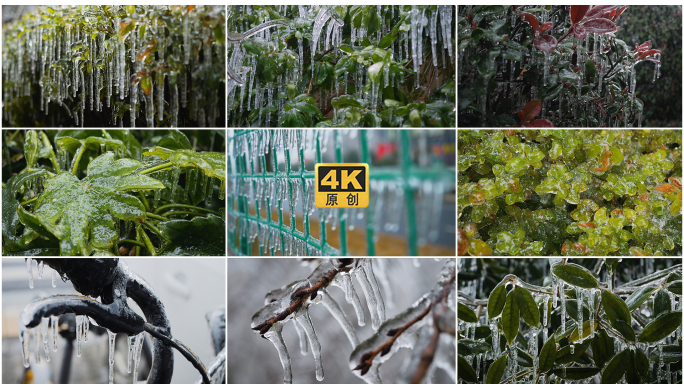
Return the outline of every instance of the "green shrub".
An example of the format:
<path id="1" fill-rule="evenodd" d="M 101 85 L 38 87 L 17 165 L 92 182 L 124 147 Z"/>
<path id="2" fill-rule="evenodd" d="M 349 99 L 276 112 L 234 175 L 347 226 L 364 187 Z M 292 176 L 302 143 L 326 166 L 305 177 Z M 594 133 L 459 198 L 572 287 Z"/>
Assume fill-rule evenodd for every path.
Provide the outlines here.
<path id="1" fill-rule="evenodd" d="M 489 255 L 681 255 L 682 237 L 681 147 L 682 135 L 680 130 L 610 130 L 460 130 L 458 136 L 458 254 Z"/>
<path id="2" fill-rule="evenodd" d="M 228 70 L 235 79 L 228 82 L 228 126 L 339 127 L 402 127 L 455 127 L 454 99 L 455 95 L 455 37 L 453 33 L 455 7 L 449 6 L 425 5 L 407 6 L 355 5 L 324 6 L 232 5 L 228 7 L 228 30 L 236 35 L 228 50 Z M 260 36 L 249 37 L 249 31 L 270 22 L 275 27 L 262 31 Z"/>
<path id="3" fill-rule="evenodd" d="M 6 25 L 3 31 L 3 124 L 17 126 L 92 126 L 129 125 L 133 127 L 143 120 L 147 127 L 162 126 L 224 126 L 225 116 L 225 7 L 221 6 L 91 6 L 43 6 L 34 14 L 26 14 L 19 21 Z"/>
<path id="4" fill-rule="evenodd" d="M 682 322 L 681 302 L 682 270 L 681 258 L 616 259 L 577 258 L 571 262 L 540 258 L 530 259 L 463 259 L 459 266 L 458 333 L 458 376 L 463 382 L 492 384 L 503 383 L 590 383 L 615 384 L 619 382 L 632 384 L 649 383 L 659 384 L 680 382 L 682 374 L 681 336 Z"/>

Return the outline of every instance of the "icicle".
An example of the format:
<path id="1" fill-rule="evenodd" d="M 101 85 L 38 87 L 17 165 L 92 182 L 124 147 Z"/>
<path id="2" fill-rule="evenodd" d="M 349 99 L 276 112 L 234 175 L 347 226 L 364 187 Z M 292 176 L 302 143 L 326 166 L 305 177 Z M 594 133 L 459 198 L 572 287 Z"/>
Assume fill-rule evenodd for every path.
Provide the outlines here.
<path id="1" fill-rule="evenodd" d="M 80 357 L 81 355 L 81 343 L 83 331 L 83 316 L 79 315 L 76 315 L 76 327 L 77 349 L 77 356 Z"/>
<path id="2" fill-rule="evenodd" d="M 51 316 L 50 319 L 52 331 L 52 333 L 53 351 L 57 351 L 57 333 L 58 335 L 57 329 L 58 317 L 56 316 Z"/>
<path id="3" fill-rule="evenodd" d="M 147 127 L 150 128 L 154 128 L 154 88 L 152 85 L 150 88 L 150 94 L 146 96 L 146 115 Z"/>
<path id="4" fill-rule="evenodd" d="M 512 382 L 513 384 L 517 383 L 517 365 L 518 367 L 517 358 L 517 347 L 514 345 L 517 343 L 513 343 L 513 345 L 509 347 L 511 352 L 510 356 L 512 377 Z"/>
<path id="5" fill-rule="evenodd" d="M 30 258 L 26 258 L 26 262 L 27 270 L 29 277 L 29 285 L 30 289 L 33 289 L 34 287 L 33 275 L 32 268 L 32 261 L 33 259 L 29 257 Z"/>
<path id="6" fill-rule="evenodd" d="M 494 358 L 497 359 L 500 353 L 500 342 L 497 321 L 495 320 L 490 319 L 490 326 L 492 333 L 492 338 Z"/>
<path id="7" fill-rule="evenodd" d="M 339 273 L 334 279 L 332 283 L 333 284 L 341 288 L 345 294 L 345 298 L 348 303 L 352 304 L 356 314 L 359 326 L 365 326 L 365 313 L 361 305 L 360 300 L 353 286 L 350 275 L 347 273 Z M 313 202 L 313 191 L 310 195 L 309 200 Z M 311 191 L 313 184 L 311 186 L 307 185 L 307 190 Z M 310 179 L 307 179 L 307 184 L 309 184 Z"/>
<path id="8" fill-rule="evenodd" d="M 115 343 L 116 333 L 114 333 L 109 330 L 107 330 L 109 338 L 109 384 L 113 384 L 114 380 L 114 355 Z"/>
<path id="9" fill-rule="evenodd" d="M 38 263 L 38 276 L 37 274 L 38 279 L 42 279 L 42 277 L 44 269 L 44 263 L 41 259 Z M 31 189 L 35 189 L 35 187 L 34 187 Z"/>
<path id="10" fill-rule="evenodd" d="M 565 332 L 566 318 L 566 303 L 564 289 L 564 283 L 561 279 L 559 282 L 559 293 L 561 304 L 561 327 L 562 333 Z"/>
<path id="11" fill-rule="evenodd" d="M 594 323 L 594 293 L 593 289 L 588 291 L 589 295 L 588 294 L 589 315 L 591 333 L 593 336 L 595 324 Z"/>
<path id="12" fill-rule="evenodd" d="M 34 354 L 34 360 L 35 358 L 37 364 L 40 364 L 41 360 L 40 353 L 41 355 L 41 347 L 40 349 L 41 343 L 41 330 L 39 325 L 38 327 L 34 328 L 35 347 Z"/>
<path id="13" fill-rule="evenodd" d="M 353 273 L 359 282 L 366 297 L 366 299 L 371 315 L 373 329 L 377 330 L 384 320 L 384 304 L 381 296 L 376 296 L 378 289 L 373 275 L 369 274 L 365 264 L 364 263 L 363 268 L 356 268 Z M 369 263 L 369 259 L 365 259 L 367 264 Z M 369 282 L 373 279 L 373 283 Z"/>
<path id="14" fill-rule="evenodd" d="M 83 331 L 83 338 L 84 342 L 87 342 L 87 337 L 89 329 L 90 321 L 90 320 L 88 316 L 84 316 Z"/>
<path id="15" fill-rule="evenodd" d="M 581 343 L 584 339 L 583 324 L 584 324 L 583 317 L 583 298 L 582 300 L 584 290 L 578 288 L 576 289 L 577 295 L 577 300 L 576 300 L 578 311 L 578 329 L 579 339 Z"/>
<path id="16" fill-rule="evenodd" d="M 543 315 L 543 325 L 544 327 L 548 327 L 548 301 L 546 298 L 542 298 L 543 308 L 544 306 Z"/>
<path id="17" fill-rule="evenodd" d="M 359 341 L 355 330 L 348 319 L 335 300 L 329 295 L 325 289 L 318 291 L 318 295 L 322 295 L 322 303 L 328 310 L 338 322 L 344 331 L 353 347 L 351 348 L 355 348 L 359 343 Z"/>
<path id="18" fill-rule="evenodd" d="M 301 310 L 295 315 L 295 319 L 302 327 L 306 334 L 310 344 L 313 357 L 315 363 L 316 377 L 318 381 L 322 381 L 324 379 L 324 375 L 321 357 L 321 347 L 307 310 Z"/>
<path id="19" fill-rule="evenodd" d="M 127 373 L 131 373 L 132 367 L 132 360 L 134 352 L 133 350 L 134 346 L 134 344 L 135 336 L 128 336 L 127 339 L 127 349 L 128 353 L 127 358 Z"/>
<path id="20" fill-rule="evenodd" d="M 544 86 L 547 86 L 548 84 L 549 68 L 549 52 L 544 52 L 544 75 L 543 79 Z"/>
<path id="21" fill-rule="evenodd" d="M 30 366 L 29 361 L 29 357 L 30 349 L 29 351 L 30 336 L 31 332 L 23 325 L 22 318 L 19 321 L 19 329 L 20 327 L 19 333 L 20 341 L 22 345 L 22 350 L 23 364 L 26 369 Z"/>
<path id="22" fill-rule="evenodd" d="M 135 336 L 134 351 L 134 358 L 135 358 L 133 374 L 133 381 L 137 383 L 138 375 L 138 371 L 144 339 L 143 333 L 140 333 Z"/>
<path id="23" fill-rule="evenodd" d="M 283 384 L 291 384 L 292 382 L 291 360 L 283 339 L 282 336 L 282 322 L 276 322 L 264 336 L 266 338 L 273 343 L 278 353 L 283 369 Z"/>

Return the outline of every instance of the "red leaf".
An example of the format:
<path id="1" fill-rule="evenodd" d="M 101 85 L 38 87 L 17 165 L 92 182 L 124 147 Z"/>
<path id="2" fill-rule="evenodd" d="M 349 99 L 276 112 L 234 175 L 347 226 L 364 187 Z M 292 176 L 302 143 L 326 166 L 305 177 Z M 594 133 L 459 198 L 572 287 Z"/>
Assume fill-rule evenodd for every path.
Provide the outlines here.
<path id="1" fill-rule="evenodd" d="M 587 32 L 594 33 L 606 33 L 611 32 L 617 30 L 617 26 L 611 20 L 603 18 L 598 19 L 592 19 L 582 23 L 582 25 Z"/>
<path id="2" fill-rule="evenodd" d="M 581 222 L 577 224 L 582 227 L 596 228 L 596 225 L 594 223 L 590 222 Z"/>
<path id="3" fill-rule="evenodd" d="M 647 57 L 648 56 L 658 53 L 661 53 L 660 50 L 651 49 L 651 50 L 646 51 L 641 53 L 637 56 L 637 60 L 643 59 Z"/>
<path id="4" fill-rule="evenodd" d="M 603 15 L 604 13 L 614 11 L 617 7 L 617 5 L 597 5 L 592 8 L 586 13 L 585 18 L 586 19 L 590 19 L 599 17 Z"/>
<path id="5" fill-rule="evenodd" d="M 536 127 L 540 128 L 553 127 L 553 126 L 552 122 L 547 119 L 537 119 L 529 122 L 524 126 L 529 127 Z"/>
<path id="6" fill-rule="evenodd" d="M 549 22 L 544 24 L 539 28 L 539 32 L 540 34 L 542 33 L 546 30 L 552 27 L 553 23 L 551 22 Z"/>
<path id="7" fill-rule="evenodd" d="M 527 103 L 519 113 L 522 120 L 526 122 L 537 116 L 540 112 L 542 108 L 542 104 L 541 100 L 536 99 Z M 520 113 L 521 112 L 524 114 L 520 115 Z"/>
<path id="8" fill-rule="evenodd" d="M 584 28 L 582 24 L 577 24 L 573 26 L 573 32 L 576 37 L 580 40 L 584 38 L 586 36 L 587 32 L 585 28 Z"/>
<path id="9" fill-rule="evenodd" d="M 678 190 L 670 184 L 669 183 L 665 183 L 655 187 L 656 190 L 661 192 L 664 193 L 671 193 L 678 192 Z"/>
<path id="10" fill-rule="evenodd" d="M 539 49 L 543 51 L 552 52 L 557 47 L 558 43 L 555 37 L 548 35 L 544 35 L 542 36 L 536 36 L 534 39 L 534 45 Z"/>
<path id="11" fill-rule="evenodd" d="M 521 14 L 521 18 L 525 19 L 532 27 L 534 32 L 536 34 L 539 27 L 538 19 L 533 15 L 528 13 L 522 12 Z"/>
<path id="12" fill-rule="evenodd" d="M 611 14 L 611 19 L 614 21 L 616 21 L 619 16 L 623 13 L 626 8 L 628 8 L 628 5 L 625 5 L 617 11 L 617 12 L 613 17 Z"/>
<path id="13" fill-rule="evenodd" d="M 680 189 L 682 188 L 681 179 L 676 177 L 671 177 L 667 179 L 669 180 L 671 184 Z"/>
<path id="14" fill-rule="evenodd" d="M 589 9 L 591 5 L 571 5 L 571 20 L 574 25 L 582 20 Z"/>

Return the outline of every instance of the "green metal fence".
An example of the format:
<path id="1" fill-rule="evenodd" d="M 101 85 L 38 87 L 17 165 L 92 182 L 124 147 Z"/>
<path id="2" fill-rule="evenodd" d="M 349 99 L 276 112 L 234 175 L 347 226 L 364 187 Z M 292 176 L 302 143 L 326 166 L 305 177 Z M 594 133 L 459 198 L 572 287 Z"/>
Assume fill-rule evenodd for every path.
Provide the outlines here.
<path id="1" fill-rule="evenodd" d="M 447 246 L 455 249 L 455 207 L 443 207 L 443 195 L 455 191 L 455 169 L 453 160 L 455 131 L 400 130 L 390 131 L 376 130 L 286 129 L 232 130 L 228 129 L 227 202 L 228 240 L 229 254 L 240 255 L 333 256 L 348 255 L 348 232 L 357 226 L 365 232 L 365 256 L 376 255 L 376 244 L 380 230 L 404 236 L 407 245 L 405 254 L 418 255 L 420 246 L 438 238 L 447 240 Z M 314 165 L 324 163 L 359 162 L 369 164 L 370 202 L 368 208 L 316 208 L 314 202 Z M 429 147 L 431 137 L 440 135 L 445 149 L 453 148 L 442 157 L 433 155 Z M 333 231 L 339 226 L 339 248 L 330 245 L 329 228 Z M 318 220 L 318 237 L 312 234 L 312 217 Z M 453 216 L 442 218 L 448 225 L 441 226 L 440 217 L 443 211 L 452 212 Z M 379 158 L 379 149 L 385 148 L 386 158 Z M 302 229 L 297 228 L 297 215 L 300 219 Z M 258 240 L 258 247 L 253 245 Z"/>

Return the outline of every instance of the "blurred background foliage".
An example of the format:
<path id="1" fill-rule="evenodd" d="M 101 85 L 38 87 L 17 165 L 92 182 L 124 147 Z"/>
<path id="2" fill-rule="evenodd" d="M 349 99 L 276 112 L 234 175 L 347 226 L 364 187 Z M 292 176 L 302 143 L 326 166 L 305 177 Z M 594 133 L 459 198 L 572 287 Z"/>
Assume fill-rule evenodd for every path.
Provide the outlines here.
<path id="1" fill-rule="evenodd" d="M 637 78 L 637 85 L 636 89 L 637 97 L 645 103 L 643 126 L 666 127 L 682 127 L 682 121 L 682 9 L 682 5 L 664 5 L 650 6 L 639 6 L 638 11 L 628 9 L 618 21 L 620 27 L 619 36 L 630 46 L 649 40 L 653 42 L 653 48 L 662 50 L 661 60 L 662 64 L 660 78 L 653 82 L 654 65 L 646 63 L 636 66 Z"/>

